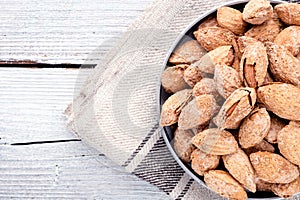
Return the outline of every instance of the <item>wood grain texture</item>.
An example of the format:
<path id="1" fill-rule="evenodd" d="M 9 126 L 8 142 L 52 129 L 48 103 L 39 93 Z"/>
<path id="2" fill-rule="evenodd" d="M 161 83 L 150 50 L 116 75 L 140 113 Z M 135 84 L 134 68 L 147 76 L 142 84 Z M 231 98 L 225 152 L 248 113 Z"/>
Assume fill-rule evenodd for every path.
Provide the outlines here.
<path id="1" fill-rule="evenodd" d="M 73 134 L 68 132 L 65 127 L 65 117 L 63 113 L 68 103 L 72 102 L 78 74 L 78 70 L 54 69 L 34 69 L 12 68 L 0 68 L 0 102 L 2 109 L 0 109 L 0 124 L 1 138 L 0 142 L 9 144 L 23 142 L 42 141 L 53 140 L 72 139 L 76 138 Z"/>
<path id="2" fill-rule="evenodd" d="M 100 58 L 114 43 L 112 38 L 119 38 L 131 23 L 142 13 L 145 8 L 152 0 L 113 0 L 109 1 L 103 0 L 87 0 L 83 1 L 75 0 L 46 0 L 42 1 L 22 0 L 2 0 L 0 3 L 1 10 L 0 15 L 1 24 L 0 29 L 0 61 L 33 61 L 41 63 L 61 64 L 66 63 L 78 64 L 87 63 L 97 64 Z"/>
<path id="3" fill-rule="evenodd" d="M 11 198 L 20 199 L 104 199 L 169 199 L 166 195 L 153 186 L 124 171 L 124 169 L 114 164 L 99 152 L 80 141 L 52 143 L 42 143 L 46 141 L 78 139 L 74 134 L 65 129 L 66 120 L 63 113 L 68 103 L 72 101 L 74 92 L 90 72 L 88 70 L 58 69 L 0 68 L 0 152 L 0 199 L 7 199 Z M 41 144 L 15 145 L 19 143 L 37 142 Z"/>
<path id="4" fill-rule="evenodd" d="M 1 145 L 0 190 L 0 199 L 13 198 L 28 198 L 43 199 L 47 198 L 58 199 L 154 199 L 165 199 L 165 194 L 158 191 L 158 189 L 140 180 L 136 177 L 125 172 L 106 158 L 93 151 L 81 142 L 69 142 L 67 143 L 61 143 L 23 146 L 19 146 Z"/>

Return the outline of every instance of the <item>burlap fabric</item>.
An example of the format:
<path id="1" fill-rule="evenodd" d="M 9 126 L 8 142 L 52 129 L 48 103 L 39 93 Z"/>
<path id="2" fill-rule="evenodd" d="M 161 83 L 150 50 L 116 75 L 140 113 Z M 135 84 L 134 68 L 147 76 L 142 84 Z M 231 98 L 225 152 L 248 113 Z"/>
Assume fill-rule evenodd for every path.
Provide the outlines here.
<path id="1" fill-rule="evenodd" d="M 169 195 L 173 199 L 197 199 L 202 200 L 223 199 L 202 186 L 189 177 L 178 165 L 169 152 L 163 140 L 158 122 L 159 115 L 157 95 L 161 70 L 168 51 L 175 40 L 184 29 L 204 12 L 230 1 L 228 0 L 156 0 L 134 24 L 130 26 L 128 31 L 122 38 L 97 66 L 75 99 L 69 112 L 69 125 L 82 139 L 130 172 L 158 187 Z"/>

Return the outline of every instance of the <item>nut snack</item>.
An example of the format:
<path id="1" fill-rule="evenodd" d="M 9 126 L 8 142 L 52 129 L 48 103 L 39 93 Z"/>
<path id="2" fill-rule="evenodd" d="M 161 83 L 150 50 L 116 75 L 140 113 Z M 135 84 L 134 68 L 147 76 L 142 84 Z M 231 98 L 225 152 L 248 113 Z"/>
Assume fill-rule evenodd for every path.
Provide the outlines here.
<path id="1" fill-rule="evenodd" d="M 220 195 L 231 200 L 278 196 L 284 198 L 289 198 L 300 192 L 300 22 L 300 5 L 296 3 L 275 4 L 267 0 L 252 0 L 237 6 L 224 6 L 219 8 L 213 13 L 200 21 L 186 34 L 190 36 L 189 41 L 179 42 L 175 50 L 169 58 L 168 64 L 161 77 L 162 92 L 167 96 L 162 101 L 160 124 L 171 139 L 176 153 L 187 168 L 199 178 L 199 183 L 202 179 L 206 186 Z"/>

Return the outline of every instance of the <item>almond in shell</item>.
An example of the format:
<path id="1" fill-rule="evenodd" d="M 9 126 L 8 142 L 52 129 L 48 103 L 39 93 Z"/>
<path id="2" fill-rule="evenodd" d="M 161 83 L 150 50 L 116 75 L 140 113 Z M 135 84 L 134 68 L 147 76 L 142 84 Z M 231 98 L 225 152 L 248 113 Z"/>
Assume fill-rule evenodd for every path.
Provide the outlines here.
<path id="1" fill-rule="evenodd" d="M 215 65 L 220 64 L 225 64 L 229 66 L 232 65 L 233 62 L 235 57 L 234 54 L 232 46 L 220 46 L 204 55 L 199 61 L 195 62 L 192 66 L 197 66 L 200 70 L 201 72 L 209 74 L 214 74 L 215 69 Z"/>
<path id="2" fill-rule="evenodd" d="M 214 119 L 214 123 L 220 128 L 227 129 L 238 129 L 241 122 L 244 118 L 248 116 L 253 109 L 256 102 L 256 93 L 254 89 L 252 88 L 240 88 L 235 91 L 227 98 L 225 102 L 221 108 L 219 113 L 218 114 Z"/>
<path id="3" fill-rule="evenodd" d="M 283 198 L 290 198 L 294 195 L 300 191 L 300 177 L 297 178 L 297 179 L 290 183 L 286 184 L 273 184 L 272 187 L 272 191 L 277 195 Z"/>
<path id="4" fill-rule="evenodd" d="M 270 129 L 270 117 L 266 109 L 264 108 L 260 108 L 252 111 L 244 120 L 241 124 L 239 131 L 239 142 L 243 149 L 244 148 L 249 148 L 261 143 L 268 133 Z"/>
<path id="5" fill-rule="evenodd" d="M 285 126 L 283 129 L 278 132 L 277 141 L 278 139 L 278 146 L 281 154 L 287 159 L 291 162 L 299 166 L 300 166 L 300 123 L 290 122 L 289 125 Z"/>
<path id="6" fill-rule="evenodd" d="M 204 174 L 204 180 L 207 186 L 212 190 L 224 197 L 233 200 L 244 200 L 248 199 L 247 194 L 241 185 L 227 172 L 220 170 L 210 170 Z"/>
<path id="7" fill-rule="evenodd" d="M 294 3 L 287 3 L 285 4 L 279 4 L 275 6 L 275 10 L 277 13 L 280 19 L 285 23 L 289 25 L 300 25 L 300 4 Z"/>
<path id="8" fill-rule="evenodd" d="M 180 64 L 190 64 L 194 62 L 199 60 L 206 52 L 199 44 L 196 40 L 184 40 L 186 41 L 182 42 L 169 59 L 169 62 L 175 64 L 175 65 Z"/>
<path id="9" fill-rule="evenodd" d="M 209 171 L 210 170 L 215 169 L 217 168 L 219 164 L 220 156 L 207 154 L 203 152 L 199 149 L 195 149 L 197 150 L 194 150 L 191 156 L 191 161 L 192 159 L 191 166 L 192 168 L 198 175 L 203 176 L 205 172 Z"/>
<path id="10" fill-rule="evenodd" d="M 264 43 L 267 42 L 273 42 L 276 37 L 280 32 L 281 31 L 282 23 L 280 22 L 276 13 L 273 13 L 273 14 L 272 18 L 264 22 L 263 24 L 254 26 L 248 30 L 245 34 L 245 36 L 254 38 L 255 39 L 259 41 Z"/>
<path id="11" fill-rule="evenodd" d="M 245 36 L 242 36 L 237 39 L 237 43 L 240 53 L 243 54 L 245 50 L 246 47 L 250 45 L 254 44 L 258 42 L 259 41 L 254 38 Z"/>
<path id="12" fill-rule="evenodd" d="M 297 56 L 300 52 L 300 26 L 289 26 L 280 32 L 276 37 L 274 41 L 274 43 L 278 44 L 279 45 L 283 45 L 295 56 Z"/>
<path id="13" fill-rule="evenodd" d="M 265 85 L 258 88 L 257 93 L 258 97 L 263 104 L 265 105 L 268 110 L 273 112 L 274 113 L 278 116 L 282 118 L 290 120 L 299 121 L 300 119 L 300 111 L 299 113 L 300 107 L 300 88 L 297 87 L 293 85 L 285 83 L 270 83 L 272 84 Z"/>
<path id="14" fill-rule="evenodd" d="M 224 64 L 220 65 L 216 65 L 215 70 L 214 79 L 217 86 L 217 89 L 220 95 L 227 99 L 234 91 L 243 86 L 242 82 L 237 71 L 231 67 L 228 66 Z"/>
<path id="15" fill-rule="evenodd" d="M 195 97 L 200 96 L 204 94 L 210 94 L 214 96 L 216 96 L 218 94 L 214 80 L 209 78 L 204 78 L 201 80 L 194 86 L 193 91 L 193 96 Z"/>
<path id="16" fill-rule="evenodd" d="M 219 107 L 216 102 L 216 101 L 212 95 L 202 95 L 200 96 L 195 98 L 184 107 L 181 112 L 178 121 L 178 125 L 179 129 L 184 130 L 191 129 L 204 124 L 208 122 L 217 111 L 218 113 Z"/>
<path id="17" fill-rule="evenodd" d="M 266 49 L 262 43 L 261 42 L 257 42 L 247 46 L 244 50 L 243 57 L 242 55 L 240 66 L 240 75 L 241 79 L 247 87 L 250 87 L 255 88 L 262 85 L 264 83 L 267 72 L 268 66 L 268 58 L 267 54 Z"/>
<path id="18" fill-rule="evenodd" d="M 236 37 L 232 32 L 227 29 L 219 27 L 208 27 L 204 28 L 201 28 L 194 32 L 194 34 L 197 40 L 200 44 L 203 47 L 208 51 L 210 51 L 216 49 L 217 47 L 224 46 L 232 45 L 233 46 L 235 50 L 237 50 Z"/>
<path id="19" fill-rule="evenodd" d="M 226 28 L 234 33 L 238 35 L 242 35 L 245 32 L 247 24 L 243 19 L 243 16 L 241 12 L 240 11 L 230 7 L 222 7 L 217 10 L 217 19 L 218 23 L 221 27 Z"/>
<path id="20" fill-rule="evenodd" d="M 270 183 L 289 183 L 293 181 L 298 178 L 299 174 L 298 168 L 287 160 L 281 156 L 277 154 L 268 152 L 255 152 L 257 153 L 252 153 L 250 156 L 250 160 L 255 170 L 255 171 L 259 178 Z"/>
<path id="21" fill-rule="evenodd" d="M 185 69 L 189 66 L 184 64 L 182 65 L 178 65 L 173 67 L 169 67 L 165 69 L 161 76 L 161 81 L 162 85 L 166 92 L 171 93 L 175 93 L 181 90 L 189 88 L 189 87 L 183 78 Z"/>
<path id="22" fill-rule="evenodd" d="M 216 84 L 214 80 L 209 78 L 202 78 L 193 88 L 193 96 L 195 97 L 200 96 L 206 94 L 210 94 L 214 96 L 218 104 L 219 103 L 223 103 L 224 101 L 222 97 L 218 93 Z"/>
<path id="23" fill-rule="evenodd" d="M 258 25 L 256 24 L 261 24 L 272 17 L 273 11 L 273 9 L 270 3 L 270 1 L 266 0 L 250 0 L 245 6 L 243 12 L 243 20 L 251 24 Z"/>
<path id="24" fill-rule="evenodd" d="M 238 149 L 238 144 L 234 137 L 230 132 L 223 130 L 222 130 L 215 128 L 211 128 L 206 130 L 205 130 L 195 135 L 193 139 L 192 138 L 192 143 L 199 149 L 205 153 L 213 155 L 225 155 L 233 153 L 237 151 Z"/>
<path id="25" fill-rule="evenodd" d="M 192 90 L 190 89 L 186 89 L 177 92 L 168 98 L 165 102 L 162 107 L 161 114 L 160 122 L 161 126 L 168 126 L 174 124 L 178 122 L 178 118 L 181 111 L 186 104 L 192 100 Z"/>
<path id="26" fill-rule="evenodd" d="M 200 71 L 199 68 L 192 65 L 191 65 L 184 71 L 184 75 L 183 77 L 185 81 L 190 87 L 194 87 L 194 85 L 202 79 L 202 76 Z"/>
<path id="27" fill-rule="evenodd" d="M 248 157 L 243 150 L 239 149 L 238 150 L 238 151 L 232 154 L 227 155 L 223 156 L 222 157 L 225 167 L 234 178 L 246 188 L 253 193 L 256 192 L 255 175 L 254 170 L 250 162 Z"/>
<path id="28" fill-rule="evenodd" d="M 216 18 L 212 16 L 210 16 L 202 22 L 199 26 L 198 29 L 209 27 L 219 27 L 219 25 Z"/>
<path id="29" fill-rule="evenodd" d="M 190 162 L 191 160 L 191 155 L 195 148 L 191 142 L 193 137 L 194 137 L 194 133 L 192 131 L 188 130 L 181 130 L 177 129 L 174 134 L 174 149 L 178 156 L 180 158 L 185 162 Z"/>
<path id="30" fill-rule="evenodd" d="M 292 53 L 287 50 L 283 45 L 279 45 L 272 43 L 266 43 L 268 58 L 269 56 L 270 68 L 270 69 L 276 81 L 284 82 L 286 83 L 290 83 L 299 87 L 300 87 L 300 60 L 293 56 Z"/>
<path id="31" fill-rule="evenodd" d="M 283 198 L 290 198 L 298 192 L 300 191 L 300 177 L 290 183 L 284 184 L 279 184 L 269 183 L 260 179 L 257 177 L 256 176 L 255 182 L 257 187 L 257 191 L 273 192 L 277 195 Z"/>

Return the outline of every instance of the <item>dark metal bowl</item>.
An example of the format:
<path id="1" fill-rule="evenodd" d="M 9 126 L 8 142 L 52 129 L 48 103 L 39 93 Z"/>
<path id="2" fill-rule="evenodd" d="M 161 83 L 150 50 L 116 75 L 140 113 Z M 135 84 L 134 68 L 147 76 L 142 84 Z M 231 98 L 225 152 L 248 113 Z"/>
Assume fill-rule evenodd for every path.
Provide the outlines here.
<path id="1" fill-rule="evenodd" d="M 171 129 L 171 127 L 163 127 L 161 130 L 166 144 L 174 158 L 184 171 L 190 175 L 195 181 L 199 183 L 203 186 L 207 188 L 203 180 L 203 177 L 199 176 L 196 172 L 194 172 L 190 165 L 190 164 L 183 162 L 177 155 L 173 148 L 174 129 Z M 214 8 L 200 16 L 185 29 L 179 36 L 175 41 L 168 53 L 165 60 L 161 73 L 164 71 L 167 66 L 169 58 L 172 53 L 182 42 L 186 36 L 194 38 L 193 33 L 202 22 L 208 17 L 212 15 L 216 15 L 217 8 Z M 273 193 L 265 192 L 256 192 L 255 194 L 248 192 L 249 199 L 256 200 L 268 199 L 269 200 L 279 200 L 283 198 L 277 197 Z M 158 98 L 159 102 L 158 102 L 160 113 L 163 104 L 170 95 L 170 94 L 166 93 L 160 83 L 160 87 L 158 89 Z M 249 0 L 238 0 L 229 2 L 220 6 L 229 6 L 241 10 Z M 281 3 L 287 3 L 279 0 L 271 0 L 272 5 L 280 4 Z"/>

